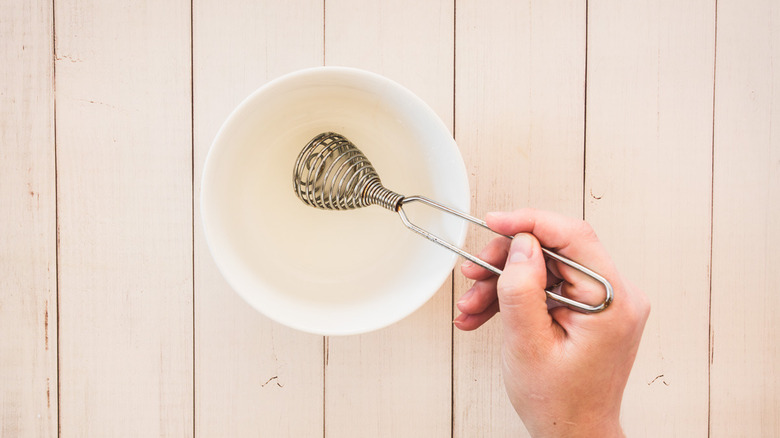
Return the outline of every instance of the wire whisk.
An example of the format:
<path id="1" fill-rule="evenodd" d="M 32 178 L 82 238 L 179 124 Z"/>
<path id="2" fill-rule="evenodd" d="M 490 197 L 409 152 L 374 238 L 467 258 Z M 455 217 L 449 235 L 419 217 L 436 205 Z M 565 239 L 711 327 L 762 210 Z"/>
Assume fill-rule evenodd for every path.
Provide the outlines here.
<path id="1" fill-rule="evenodd" d="M 293 180 L 293 187 L 296 194 L 305 204 L 321 209 L 330 210 L 345 210 L 361 208 L 371 205 L 377 205 L 398 213 L 405 226 L 411 230 L 486 269 L 496 275 L 501 275 L 502 271 L 494 266 L 418 226 L 409 220 L 403 208 L 406 203 L 419 202 L 473 223 L 491 231 L 486 222 L 422 196 L 405 196 L 392 191 L 383 186 L 377 172 L 366 156 L 351 142 L 342 135 L 331 132 L 325 132 L 314 137 L 301 151 L 294 165 Z M 571 260 L 543 247 L 542 252 L 548 257 L 572 267 L 601 283 L 605 290 L 605 298 L 599 305 L 591 305 L 576 301 L 553 292 L 554 287 L 546 291 L 547 297 L 580 312 L 595 313 L 603 311 L 613 300 L 613 288 L 605 278 L 593 271 Z"/>

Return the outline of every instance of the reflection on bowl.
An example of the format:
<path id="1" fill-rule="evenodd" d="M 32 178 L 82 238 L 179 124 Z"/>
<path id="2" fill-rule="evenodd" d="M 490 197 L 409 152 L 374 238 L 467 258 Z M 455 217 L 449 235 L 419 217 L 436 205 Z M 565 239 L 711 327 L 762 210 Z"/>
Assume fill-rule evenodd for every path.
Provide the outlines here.
<path id="1" fill-rule="evenodd" d="M 323 211 L 304 205 L 292 191 L 292 171 L 297 155 L 312 137 L 324 131 L 337 131 L 353 141 L 370 159 L 386 187 L 404 195 L 423 195 L 468 212 L 469 196 L 467 177 L 461 156 L 446 126 L 424 102 L 406 89 L 384 77 L 361 70 L 339 67 L 323 67 L 299 71 L 274 80 L 253 93 L 228 117 L 213 142 L 204 167 L 201 192 L 201 210 L 206 237 L 217 266 L 235 291 L 260 312 L 283 324 L 308 332 L 330 335 L 362 333 L 390 325 L 415 311 L 433 296 L 453 268 L 456 256 L 407 230 L 395 214 L 377 206 L 348 211 Z M 409 211 L 418 224 L 461 246 L 465 240 L 466 224 L 433 211 Z"/>

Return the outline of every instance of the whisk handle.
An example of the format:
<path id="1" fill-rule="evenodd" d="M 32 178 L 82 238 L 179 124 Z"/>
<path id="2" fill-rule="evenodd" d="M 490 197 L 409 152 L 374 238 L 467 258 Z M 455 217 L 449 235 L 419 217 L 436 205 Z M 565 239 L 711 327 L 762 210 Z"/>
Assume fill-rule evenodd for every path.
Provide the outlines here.
<path id="1" fill-rule="evenodd" d="M 488 227 L 486 222 L 455 209 L 443 205 L 423 196 L 408 196 L 402 198 L 399 202 L 396 210 L 405 226 L 431 241 L 459 255 L 497 275 L 501 275 L 502 271 L 489 263 L 473 255 L 420 227 L 411 222 L 403 209 L 404 205 L 411 202 L 420 202 L 480 226 L 496 234 L 512 239 L 512 236 L 496 233 Z M 554 292 L 550 289 L 545 291 L 548 298 L 565 305 L 571 309 L 585 313 L 598 313 L 607 308 L 612 301 L 614 293 L 611 284 L 601 275 L 575 262 L 548 249 L 541 247 L 544 255 L 569 266 L 581 272 L 599 282 L 605 288 L 605 298 L 599 305 L 591 305 L 567 298 Z"/>

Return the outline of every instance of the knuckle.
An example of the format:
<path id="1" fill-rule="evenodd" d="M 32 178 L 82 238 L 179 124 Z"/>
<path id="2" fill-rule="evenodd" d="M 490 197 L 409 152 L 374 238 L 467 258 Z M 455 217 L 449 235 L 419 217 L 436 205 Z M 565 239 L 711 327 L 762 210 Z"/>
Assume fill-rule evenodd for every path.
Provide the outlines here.
<path id="1" fill-rule="evenodd" d="M 640 317 L 642 322 L 646 321 L 649 316 L 651 309 L 651 302 L 647 295 L 640 289 L 630 282 L 626 282 L 625 287 L 629 292 L 633 299 L 634 305 Z"/>
<path id="2" fill-rule="evenodd" d="M 640 312 L 642 316 L 643 320 L 647 320 L 651 311 L 652 306 L 650 301 L 644 293 L 640 293 L 639 306 Z"/>
<path id="3" fill-rule="evenodd" d="M 522 209 L 518 210 L 518 212 L 525 214 L 529 216 L 535 217 L 539 211 L 537 208 L 531 207 L 527 207 Z"/>
<path id="4" fill-rule="evenodd" d="M 629 326 L 632 327 L 636 326 L 640 322 L 641 318 L 640 313 L 635 306 L 628 306 L 625 312 L 624 316 L 626 321 L 630 323 Z"/>
<path id="5" fill-rule="evenodd" d="M 653 306 L 650 303 L 650 301 L 645 294 L 642 294 L 642 298 L 640 302 L 640 307 L 642 310 L 642 315 L 646 320 L 648 316 L 650 316 L 650 311 Z"/>
<path id="6" fill-rule="evenodd" d="M 641 332 L 648 318 L 650 308 L 648 300 L 638 300 L 638 301 L 627 306 L 621 316 L 623 320 L 620 331 L 622 336 L 631 336 L 638 332 L 637 331 Z"/>
<path id="7" fill-rule="evenodd" d="M 633 306 L 627 306 L 620 315 L 621 322 L 615 327 L 615 334 L 619 340 L 620 339 L 630 337 L 637 331 L 637 327 L 641 324 L 639 314 Z"/>

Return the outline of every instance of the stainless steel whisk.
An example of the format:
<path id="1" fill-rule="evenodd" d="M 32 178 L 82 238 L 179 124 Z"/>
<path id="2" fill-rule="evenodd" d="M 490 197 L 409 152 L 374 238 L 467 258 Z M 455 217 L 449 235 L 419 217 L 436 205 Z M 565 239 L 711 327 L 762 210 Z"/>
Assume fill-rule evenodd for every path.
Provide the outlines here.
<path id="1" fill-rule="evenodd" d="M 398 213 L 405 226 L 426 238 L 452 251 L 497 275 L 502 275 L 501 270 L 414 224 L 409 220 L 403 208 L 405 204 L 412 202 L 420 202 L 478 225 L 491 231 L 485 222 L 460 211 L 448 207 L 422 196 L 405 196 L 384 188 L 376 171 L 365 155 L 350 141 L 337 133 L 325 132 L 314 137 L 301 151 L 295 163 L 293 177 L 293 185 L 296 195 L 306 204 L 317 208 L 329 210 L 344 210 L 360 208 L 374 204 Z M 571 260 L 542 247 L 543 253 L 548 257 L 572 267 L 601 283 L 605 289 L 605 298 L 600 304 L 593 306 L 567 298 L 550 290 L 546 290 L 547 297 L 580 312 L 595 313 L 604 310 L 613 300 L 613 288 L 605 278 L 591 270 Z"/>

